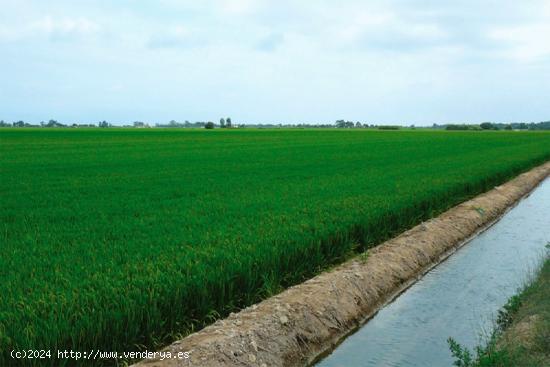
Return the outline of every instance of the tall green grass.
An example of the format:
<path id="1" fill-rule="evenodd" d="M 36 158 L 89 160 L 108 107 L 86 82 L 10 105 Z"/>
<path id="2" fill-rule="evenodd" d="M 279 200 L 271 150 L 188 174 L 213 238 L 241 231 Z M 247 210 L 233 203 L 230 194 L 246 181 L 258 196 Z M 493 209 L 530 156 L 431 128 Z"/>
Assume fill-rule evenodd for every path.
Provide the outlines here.
<path id="1" fill-rule="evenodd" d="M 162 345 L 225 314 L 300 281 L 359 250 L 363 250 L 408 227 L 550 158 L 550 133 L 318 130 L 235 130 L 225 131 L 81 129 L 4 129 L 0 133 L 0 366 L 32 361 L 14 361 L 8 356 L 12 348 L 92 350 L 96 349 L 125 351 Z M 41 361 L 37 364 L 74 365 L 75 361 Z"/>
<path id="2" fill-rule="evenodd" d="M 453 367 L 535 367 L 550 366 L 550 258 L 546 255 L 540 270 L 535 278 L 529 281 L 519 293 L 511 297 L 498 314 L 496 321 L 495 329 L 486 345 L 475 347 L 472 352 L 451 338 L 447 339 L 454 359 Z M 530 337 L 526 339 L 526 333 L 513 328 L 521 322 L 530 325 Z"/>

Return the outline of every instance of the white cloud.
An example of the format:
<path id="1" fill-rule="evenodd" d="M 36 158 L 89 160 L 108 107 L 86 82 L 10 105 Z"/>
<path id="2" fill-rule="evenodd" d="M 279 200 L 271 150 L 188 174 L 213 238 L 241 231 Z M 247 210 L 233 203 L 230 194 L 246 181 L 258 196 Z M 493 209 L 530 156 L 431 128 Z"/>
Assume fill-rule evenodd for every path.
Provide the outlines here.
<path id="1" fill-rule="evenodd" d="M 340 36 L 343 41 L 350 41 L 352 42 L 357 40 L 370 30 L 384 28 L 395 22 L 395 15 L 389 12 L 377 13 L 379 14 L 367 13 L 358 14 L 350 19 L 346 19 L 345 23 L 342 27 L 338 27 L 335 31 Z"/>
<path id="2" fill-rule="evenodd" d="M 37 20 L 17 25 L 14 24 L 9 27 L 5 26 L 0 28 L 0 39 L 11 41 L 15 41 L 27 39 L 47 37 L 52 40 L 68 40 L 89 37 L 98 34 L 101 29 L 99 24 L 84 17 L 77 17 L 73 18 L 67 17 L 61 18 L 57 18 L 47 15 Z"/>
<path id="3" fill-rule="evenodd" d="M 550 57 L 550 23 L 542 23 L 540 24 L 532 24 L 519 26 L 503 27 L 492 29 L 489 33 L 489 37 L 494 40 L 500 42 L 506 46 L 506 49 L 501 51 L 502 55 L 523 62 L 533 62 Z"/>
<path id="4" fill-rule="evenodd" d="M 348 18 L 343 17 L 342 23 L 337 23 L 331 29 L 335 42 L 341 42 L 354 48 L 364 50 L 375 49 L 379 50 L 384 49 L 405 53 L 430 46 L 438 46 L 448 38 L 448 32 L 440 25 L 434 22 L 411 19 L 398 12 L 387 9 L 372 11 L 366 13 L 360 13 Z"/>
<path id="5" fill-rule="evenodd" d="M 223 0 L 220 5 L 218 5 L 223 12 L 232 15 L 247 15 L 252 13 L 258 10 L 261 6 L 262 1 L 258 0 Z M 217 4 L 215 3 L 211 6 L 216 6 Z"/>
<path id="6" fill-rule="evenodd" d="M 100 28 L 98 24 L 83 17 L 75 18 L 71 18 L 55 19 L 51 16 L 47 16 L 42 19 L 30 25 L 31 29 L 52 34 L 56 33 L 65 34 L 89 34 L 96 33 Z"/>
<path id="7" fill-rule="evenodd" d="M 195 46 L 199 44 L 203 44 L 206 42 L 198 42 L 201 38 L 196 32 L 192 32 L 188 27 L 181 25 L 176 25 L 155 33 L 151 36 L 147 44 L 148 47 L 153 49 L 160 48 L 186 48 L 191 46 Z"/>

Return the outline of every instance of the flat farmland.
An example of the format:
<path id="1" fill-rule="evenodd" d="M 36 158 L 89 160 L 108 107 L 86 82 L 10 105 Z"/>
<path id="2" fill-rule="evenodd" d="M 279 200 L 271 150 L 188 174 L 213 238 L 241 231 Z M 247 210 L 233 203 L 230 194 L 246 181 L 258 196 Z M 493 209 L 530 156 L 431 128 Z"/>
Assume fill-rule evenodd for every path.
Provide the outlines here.
<path id="1" fill-rule="evenodd" d="M 159 347 L 245 305 L 265 298 L 456 204 L 550 159 L 550 132 L 505 132 L 385 131 L 333 129 L 276 130 L 92 129 L 42 129 L 0 129 L 0 366 L 15 362 L 8 353 L 13 349 L 92 350 L 125 351 Z M 64 363 L 53 359 L 39 363 Z"/>

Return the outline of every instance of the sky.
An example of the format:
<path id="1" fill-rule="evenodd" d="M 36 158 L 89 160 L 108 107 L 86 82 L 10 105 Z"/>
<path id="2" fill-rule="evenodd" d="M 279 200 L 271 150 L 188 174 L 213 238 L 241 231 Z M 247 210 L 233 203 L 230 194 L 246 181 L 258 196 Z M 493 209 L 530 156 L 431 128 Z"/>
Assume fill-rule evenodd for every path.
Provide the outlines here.
<path id="1" fill-rule="evenodd" d="M 203 0 L 199 1 L 153 0 L 0 0 L 0 119 L 8 121 L 22 120 L 33 123 L 54 119 L 64 123 L 86 123 L 106 120 L 117 125 L 139 121 L 162 123 L 170 121 L 216 121 L 229 115 L 235 123 L 331 123 L 338 119 L 380 124 L 429 125 L 436 123 L 539 121 L 550 119 L 550 0 L 507 1 L 470 0 L 452 1 L 430 0 L 300 0 Z"/>

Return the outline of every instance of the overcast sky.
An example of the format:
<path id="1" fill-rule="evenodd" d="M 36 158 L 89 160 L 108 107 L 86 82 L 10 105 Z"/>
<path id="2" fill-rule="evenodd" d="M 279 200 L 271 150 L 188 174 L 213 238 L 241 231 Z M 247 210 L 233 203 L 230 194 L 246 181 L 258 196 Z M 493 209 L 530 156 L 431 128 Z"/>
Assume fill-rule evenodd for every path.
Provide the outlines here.
<path id="1" fill-rule="evenodd" d="M 338 119 L 378 123 L 425 124 L 450 122 L 513 121 L 538 121 L 550 119 L 550 0 L 502 1 L 467 0 L 457 1 L 428 0 L 372 1 L 209 0 L 191 1 L 163 0 L 104 0 L 0 0 L 0 119 L 36 122 L 53 118 L 65 123 L 108 121 L 120 124 L 137 120 L 150 122 L 219 120 L 221 116 L 229 116 L 237 123 L 266 123 L 333 122 Z"/>

